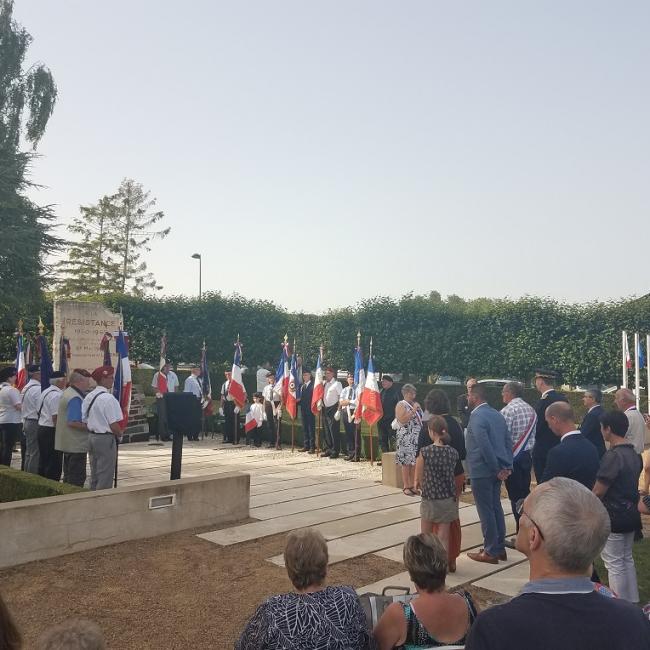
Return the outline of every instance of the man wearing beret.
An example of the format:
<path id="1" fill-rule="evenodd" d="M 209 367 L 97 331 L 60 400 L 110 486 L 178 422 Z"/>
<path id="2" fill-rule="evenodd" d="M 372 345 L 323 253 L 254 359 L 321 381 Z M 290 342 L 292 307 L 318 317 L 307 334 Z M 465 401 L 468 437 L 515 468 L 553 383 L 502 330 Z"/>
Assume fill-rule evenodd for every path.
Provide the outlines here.
<path id="1" fill-rule="evenodd" d="M 39 474 L 45 477 L 58 482 L 61 478 L 63 457 L 61 452 L 55 450 L 55 430 L 58 413 L 59 402 L 66 384 L 66 376 L 64 372 L 58 371 L 50 374 L 50 386 L 40 394 L 38 405 L 38 434 L 37 432 L 39 451 Z"/>
<path id="2" fill-rule="evenodd" d="M 93 370 L 92 377 L 98 385 L 84 399 L 82 406 L 82 420 L 86 425 L 89 432 L 89 450 L 91 470 L 90 489 L 95 490 L 108 489 L 112 487 L 117 457 L 117 443 L 123 432 L 121 422 L 124 417 L 119 402 L 110 391 L 114 377 L 114 369 L 110 366 L 103 366 Z"/>
<path id="3" fill-rule="evenodd" d="M 533 466 L 537 483 L 541 482 L 544 472 L 549 451 L 559 443 L 559 438 L 552 432 L 546 419 L 546 409 L 553 403 L 560 401 L 567 401 L 565 395 L 558 391 L 554 390 L 554 383 L 557 379 L 557 372 L 548 370 L 537 370 L 535 374 L 535 387 L 541 393 L 541 397 L 535 408 L 537 419 L 535 438 L 535 442 L 532 453 Z"/>
<path id="4" fill-rule="evenodd" d="M 0 464 L 10 466 L 14 445 L 20 437 L 22 427 L 21 422 L 21 406 L 20 393 L 13 384 L 15 383 L 17 372 L 15 367 L 5 367 L 0 372 Z"/>
<path id="5" fill-rule="evenodd" d="M 68 388 L 64 391 L 59 404 L 57 420 L 55 430 L 55 449 L 63 453 L 63 479 L 65 483 L 81 487 L 85 485 L 88 447 L 88 429 L 82 421 L 82 403 L 89 388 L 90 373 L 84 369 L 74 369 L 70 376 Z"/>
<path id="6" fill-rule="evenodd" d="M 38 474 L 40 456 L 38 446 L 38 404 L 41 393 L 41 383 L 40 366 L 34 364 L 28 366 L 29 380 L 21 392 L 21 400 L 22 404 L 21 415 L 23 422 L 23 430 L 25 437 L 25 442 L 26 446 L 24 470 L 34 474 Z"/>

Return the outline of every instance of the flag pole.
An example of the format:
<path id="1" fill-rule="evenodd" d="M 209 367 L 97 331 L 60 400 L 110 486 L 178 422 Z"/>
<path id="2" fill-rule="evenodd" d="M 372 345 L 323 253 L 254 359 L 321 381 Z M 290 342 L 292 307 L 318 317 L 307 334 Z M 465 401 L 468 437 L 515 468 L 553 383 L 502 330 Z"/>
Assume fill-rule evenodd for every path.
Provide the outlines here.
<path id="1" fill-rule="evenodd" d="M 370 425 L 369 430 L 369 434 L 370 456 L 370 463 L 372 467 L 374 464 L 374 455 L 373 444 L 372 429 L 372 425 Z M 369 359 L 372 360 L 373 340 L 371 336 L 370 340 L 369 353 Z M 374 365 L 373 368 L 374 371 Z"/>
<path id="2" fill-rule="evenodd" d="M 636 406 L 638 410 L 640 406 L 640 371 L 639 362 L 640 340 L 639 333 L 635 331 L 634 338 L 635 364 L 635 384 Z"/>
<path id="3" fill-rule="evenodd" d="M 322 412 L 322 404 L 318 411 L 318 426 L 316 434 L 316 439 L 317 457 L 321 460 L 320 436 L 322 424 L 322 418 L 321 420 Z M 319 350 L 321 369 L 322 369 L 323 360 L 324 356 L 324 347 L 321 343 Z"/>
<path id="4" fill-rule="evenodd" d="M 295 416 L 292 416 L 291 427 L 291 448 L 292 454 L 294 453 L 295 441 Z M 294 379 L 291 375 L 293 370 L 292 365 L 293 367 L 293 358 L 290 367 L 290 383 Z M 296 354 L 295 347 L 296 349 L 296 342 L 294 337 L 293 342 L 293 351 L 292 349 L 293 354 L 292 356 Z M 293 388 L 297 393 L 297 385 Z M 297 414 L 297 402 L 296 404 L 296 416 Z"/>
<path id="5" fill-rule="evenodd" d="M 646 385 L 648 397 L 646 408 L 647 411 L 650 412 L 650 333 L 646 337 L 646 358 L 645 356 L 646 364 L 646 369 L 647 373 L 646 380 L 647 381 Z"/>
<path id="6" fill-rule="evenodd" d="M 622 332 L 622 387 L 626 389 L 628 385 L 627 368 L 627 358 L 626 354 L 627 348 L 627 333 L 624 329 Z"/>

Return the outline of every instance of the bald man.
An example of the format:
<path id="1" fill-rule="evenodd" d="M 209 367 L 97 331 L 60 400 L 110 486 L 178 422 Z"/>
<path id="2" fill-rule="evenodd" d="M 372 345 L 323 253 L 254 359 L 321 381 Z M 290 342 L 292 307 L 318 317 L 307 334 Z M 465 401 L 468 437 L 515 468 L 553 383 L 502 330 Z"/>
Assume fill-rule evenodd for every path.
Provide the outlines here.
<path id="1" fill-rule="evenodd" d="M 575 424 L 575 415 L 570 405 L 565 402 L 559 401 L 553 403 L 546 408 L 545 416 L 549 429 L 560 439 L 560 443 L 548 451 L 544 473 L 540 483 L 548 481 L 556 477 L 563 477 L 572 479 L 581 483 L 590 490 L 594 487 L 599 465 L 599 458 L 597 449 L 577 428 Z"/>

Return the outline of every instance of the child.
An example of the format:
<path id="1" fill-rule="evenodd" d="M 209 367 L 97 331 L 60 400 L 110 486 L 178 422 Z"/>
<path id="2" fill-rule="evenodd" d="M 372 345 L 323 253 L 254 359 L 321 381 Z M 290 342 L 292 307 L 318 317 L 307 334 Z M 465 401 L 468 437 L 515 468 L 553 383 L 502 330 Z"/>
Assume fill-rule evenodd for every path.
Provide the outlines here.
<path id="1" fill-rule="evenodd" d="M 450 439 L 447 429 L 447 424 L 443 416 L 433 415 L 427 422 L 429 435 L 433 444 L 422 448 L 416 462 L 416 485 L 421 491 L 422 498 L 420 507 L 421 517 L 421 533 L 432 533 L 437 526 L 437 535 L 446 549 L 448 548 L 450 523 L 458 518 L 458 502 L 456 498 L 456 492 L 454 472 L 459 453 L 452 447 L 448 445 Z"/>
<path id="2" fill-rule="evenodd" d="M 255 427 L 252 431 L 252 441 L 256 447 L 260 447 L 262 439 L 263 426 L 266 416 L 263 401 L 264 403 L 263 397 L 261 392 L 255 392 L 252 397 L 253 401 L 250 407 L 249 413 L 256 423 Z M 251 444 L 247 435 L 247 444 Z"/>

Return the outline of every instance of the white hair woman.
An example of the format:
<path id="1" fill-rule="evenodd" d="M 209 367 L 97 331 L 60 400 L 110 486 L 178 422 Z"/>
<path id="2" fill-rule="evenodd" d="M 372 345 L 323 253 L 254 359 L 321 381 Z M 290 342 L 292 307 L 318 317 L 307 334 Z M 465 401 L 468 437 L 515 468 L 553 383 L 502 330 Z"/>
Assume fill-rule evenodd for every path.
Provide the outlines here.
<path id="1" fill-rule="evenodd" d="M 404 494 L 411 496 L 416 496 L 415 483 L 415 469 L 418 446 L 418 439 L 423 423 L 423 412 L 416 400 L 417 394 L 416 387 L 408 383 L 402 387 L 403 399 L 396 405 L 395 414 L 398 425 L 396 440 L 396 464 L 401 466 Z"/>

